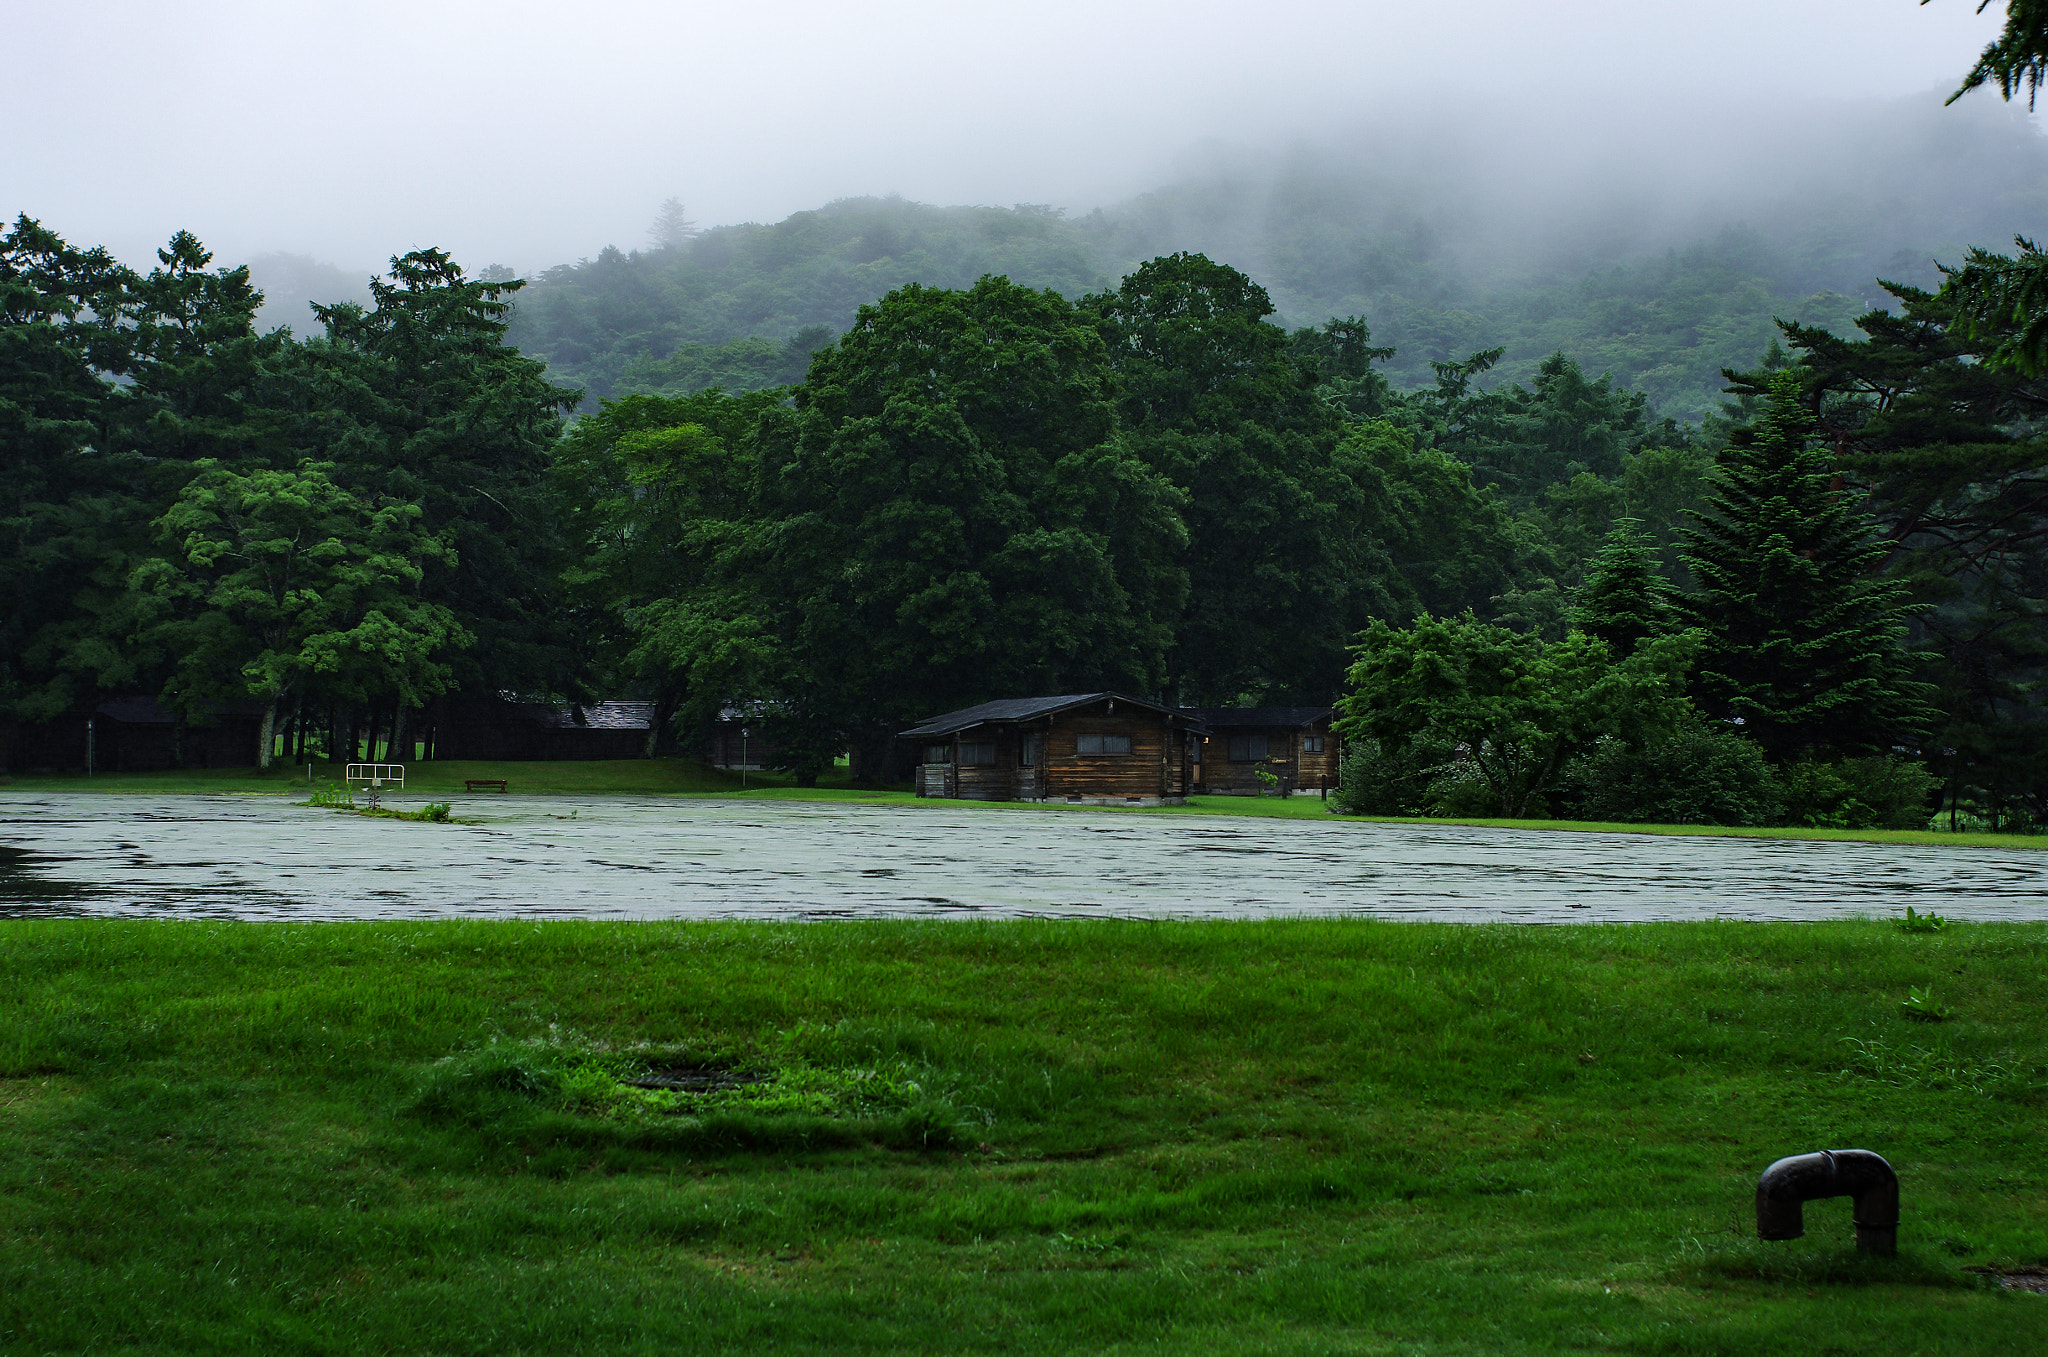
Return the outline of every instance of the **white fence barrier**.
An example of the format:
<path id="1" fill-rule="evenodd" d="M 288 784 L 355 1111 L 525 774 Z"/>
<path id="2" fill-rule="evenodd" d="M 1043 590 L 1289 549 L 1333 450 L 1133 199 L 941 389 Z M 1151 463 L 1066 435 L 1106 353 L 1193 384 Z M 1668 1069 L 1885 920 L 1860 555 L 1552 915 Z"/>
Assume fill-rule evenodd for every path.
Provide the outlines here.
<path id="1" fill-rule="evenodd" d="M 374 788 L 393 782 L 402 790 L 405 784 L 405 766 L 397 764 L 350 764 L 345 767 L 344 780 L 351 783 L 362 782 Z"/>

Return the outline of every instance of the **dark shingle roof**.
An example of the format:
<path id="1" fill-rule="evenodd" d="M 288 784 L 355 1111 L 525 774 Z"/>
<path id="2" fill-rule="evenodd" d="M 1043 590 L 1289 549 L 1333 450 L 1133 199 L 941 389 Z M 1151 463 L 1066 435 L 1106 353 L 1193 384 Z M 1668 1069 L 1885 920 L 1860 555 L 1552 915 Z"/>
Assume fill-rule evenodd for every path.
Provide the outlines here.
<path id="1" fill-rule="evenodd" d="M 607 701 L 580 706 L 583 721 L 576 720 L 577 707 L 558 712 L 537 704 L 526 708 L 533 720 L 546 727 L 561 729 L 633 730 L 644 731 L 651 726 L 655 705 L 651 702 Z"/>
<path id="2" fill-rule="evenodd" d="M 1317 707 L 1188 708 L 1184 710 L 1211 728 L 1242 727 L 1304 727 L 1333 716 L 1334 708 L 1330 706 Z"/>
<path id="3" fill-rule="evenodd" d="M 899 733 L 903 738 L 948 735 L 983 724 L 1026 720 L 1106 699 L 1113 699 L 1157 712 L 1179 714 L 1159 704 L 1113 691 L 992 701 L 930 718 L 920 725 Z"/>
<path id="4" fill-rule="evenodd" d="M 127 695 L 109 699 L 97 705 L 93 713 L 127 725 L 174 725 L 177 719 L 176 713 L 149 696 Z M 195 718 L 195 724 L 203 725 L 223 719 L 260 719 L 263 707 L 261 702 L 244 701 L 203 708 Z"/>

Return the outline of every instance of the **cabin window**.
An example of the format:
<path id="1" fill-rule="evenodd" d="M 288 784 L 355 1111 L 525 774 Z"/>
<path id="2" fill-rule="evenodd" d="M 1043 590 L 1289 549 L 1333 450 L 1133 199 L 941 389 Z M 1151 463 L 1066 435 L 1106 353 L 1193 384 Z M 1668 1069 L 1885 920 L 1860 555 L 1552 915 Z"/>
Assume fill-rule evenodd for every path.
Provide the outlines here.
<path id="1" fill-rule="evenodd" d="M 925 764 L 942 764 L 950 762 L 951 748 L 948 744 L 930 744 L 925 747 L 924 760 Z"/>
<path id="2" fill-rule="evenodd" d="M 1189 759 L 1191 763 L 1198 764 L 1202 763 L 1203 745 L 1203 740 L 1198 737 L 1189 737 Z"/>
<path id="3" fill-rule="evenodd" d="M 1025 735 L 1019 741 L 1019 767 L 1035 767 L 1039 763 L 1040 747 L 1040 737 L 1036 735 Z"/>
<path id="4" fill-rule="evenodd" d="M 1266 760 L 1269 756 L 1270 740 L 1266 734 L 1245 734 L 1229 736 L 1229 759 L 1234 762 L 1249 762 Z"/>
<path id="5" fill-rule="evenodd" d="M 959 762 L 961 766 L 994 766 L 996 759 L 995 744 L 986 742 L 961 743 Z"/>
<path id="6" fill-rule="evenodd" d="M 1132 751 L 1132 738 L 1127 735 L 1081 734 L 1077 736 L 1077 753 L 1083 755 L 1129 755 Z"/>
<path id="7" fill-rule="evenodd" d="M 1324 743 L 1325 737 L 1318 735 L 1310 735 L 1302 737 L 1302 752 L 1310 754 L 1319 754 L 1324 752 Z"/>

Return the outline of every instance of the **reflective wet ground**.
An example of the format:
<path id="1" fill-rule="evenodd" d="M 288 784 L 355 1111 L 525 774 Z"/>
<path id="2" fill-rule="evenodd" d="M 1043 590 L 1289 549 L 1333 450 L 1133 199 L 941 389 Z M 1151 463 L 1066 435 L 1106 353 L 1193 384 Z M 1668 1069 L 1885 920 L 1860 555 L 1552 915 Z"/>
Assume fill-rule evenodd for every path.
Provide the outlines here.
<path id="1" fill-rule="evenodd" d="M 0 914 L 350 919 L 498 916 L 636 919 L 1045 916 L 1242 917 L 1357 915 L 1461 921 L 1576 922 L 1704 919 L 1803 920 L 1919 909 L 1965 919 L 2048 919 L 2048 852 L 1131 814 L 1052 808 L 989 809 L 696 799 L 490 796 L 459 799 L 455 813 L 478 823 L 442 825 L 357 817 L 268 797 L 0 793 Z"/>

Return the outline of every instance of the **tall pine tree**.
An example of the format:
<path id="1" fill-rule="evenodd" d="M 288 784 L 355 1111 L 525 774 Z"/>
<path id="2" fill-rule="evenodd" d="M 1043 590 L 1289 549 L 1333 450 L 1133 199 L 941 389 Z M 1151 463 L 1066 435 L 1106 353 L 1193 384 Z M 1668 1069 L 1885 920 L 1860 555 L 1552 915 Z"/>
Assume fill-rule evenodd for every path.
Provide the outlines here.
<path id="1" fill-rule="evenodd" d="M 1572 617 L 1577 629 L 1606 642 L 1617 659 L 1631 655 L 1643 640 L 1676 632 L 1684 625 L 1676 592 L 1662 573 L 1656 549 L 1640 530 L 1635 519 L 1625 517 L 1615 522 L 1600 550 L 1588 564 L 1586 581 L 1577 594 Z"/>
<path id="2" fill-rule="evenodd" d="M 1844 490 L 1831 454 L 1813 444 L 1813 420 L 1800 403 L 1799 379 L 1787 371 L 1770 380 L 1767 407 L 1755 428 L 1719 456 L 1706 512 L 1685 533 L 1685 559 L 1699 585 L 1687 611 L 1709 635 L 1695 679 L 1699 703 L 1711 716 L 1741 720 L 1745 732 L 1779 760 L 1806 754 L 1851 754 L 1884 749 L 1922 718 L 1919 687 L 1908 675 L 1902 591 L 1871 574 L 1887 555 L 1872 520 Z"/>

